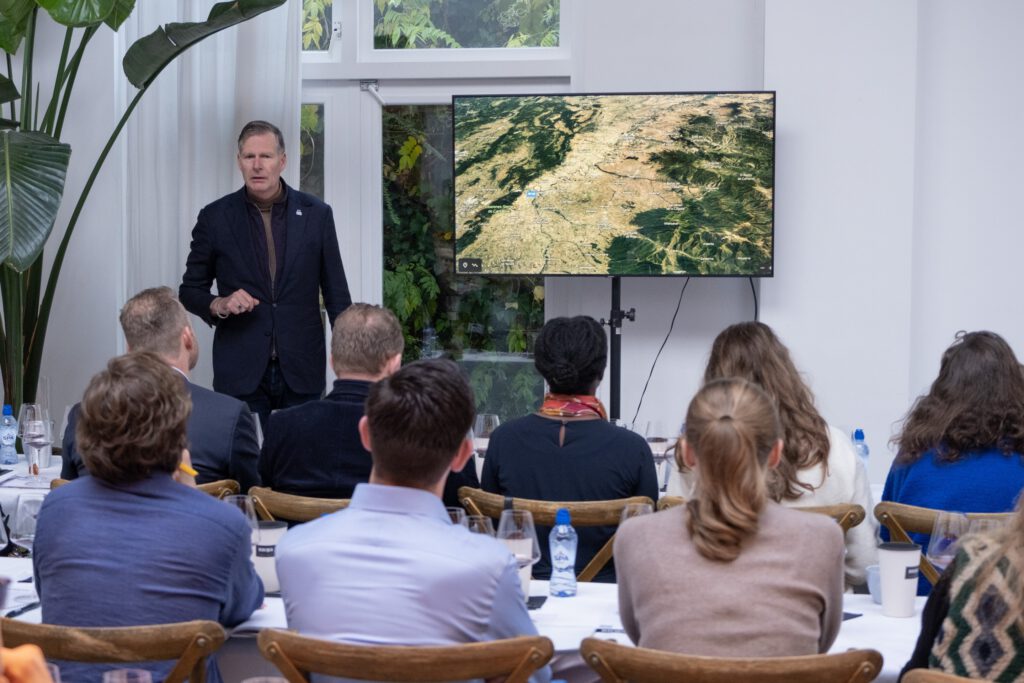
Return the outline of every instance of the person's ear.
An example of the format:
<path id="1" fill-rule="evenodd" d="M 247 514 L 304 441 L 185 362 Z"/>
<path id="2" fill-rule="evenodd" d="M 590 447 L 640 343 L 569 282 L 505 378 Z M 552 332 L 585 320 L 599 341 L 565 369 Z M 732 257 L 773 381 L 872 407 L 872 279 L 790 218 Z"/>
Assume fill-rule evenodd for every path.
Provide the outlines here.
<path id="1" fill-rule="evenodd" d="M 474 445 L 472 439 L 466 437 L 462 442 L 456 454 L 452 460 L 450 468 L 451 472 L 460 472 L 468 463 L 474 452 Z"/>
<path id="2" fill-rule="evenodd" d="M 367 417 L 364 415 L 360 420 L 358 424 L 358 429 L 360 437 L 361 443 L 366 450 L 372 452 L 372 445 Z"/>
<path id="3" fill-rule="evenodd" d="M 183 348 L 191 352 L 196 343 L 196 340 L 194 332 L 190 325 L 187 325 L 183 328 L 181 336 Z"/>
<path id="4" fill-rule="evenodd" d="M 778 439 L 769 454 L 767 461 L 768 468 L 774 468 L 778 466 L 781 460 L 783 449 L 783 440 Z"/>
<path id="5" fill-rule="evenodd" d="M 685 468 L 694 469 L 697 467 L 697 461 L 695 453 L 688 443 L 685 438 L 680 438 L 676 447 L 676 463 L 680 470 Z"/>
<path id="6" fill-rule="evenodd" d="M 384 377 L 389 377 L 400 369 L 402 360 L 402 353 L 398 353 L 387 360 L 385 364 L 384 373 Z"/>

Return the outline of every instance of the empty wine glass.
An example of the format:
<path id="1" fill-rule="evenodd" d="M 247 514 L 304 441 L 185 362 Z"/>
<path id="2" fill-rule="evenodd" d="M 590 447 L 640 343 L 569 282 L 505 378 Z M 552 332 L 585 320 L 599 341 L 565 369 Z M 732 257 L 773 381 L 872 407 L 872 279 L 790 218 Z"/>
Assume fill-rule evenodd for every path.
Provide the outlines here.
<path id="1" fill-rule="evenodd" d="M 495 537 L 495 532 L 491 518 L 481 515 L 469 515 L 466 519 L 467 528 L 473 533 L 479 533 Z"/>
<path id="2" fill-rule="evenodd" d="M 264 437 L 260 419 L 259 414 L 253 411 L 251 414 L 254 425 L 255 432 L 258 446 L 262 448 Z"/>
<path id="3" fill-rule="evenodd" d="M 43 451 L 52 443 L 52 424 L 49 418 L 48 411 L 39 404 L 23 404 L 19 412 L 19 423 L 18 428 L 26 458 L 28 474 L 34 479 L 38 479 Z"/>
<path id="4" fill-rule="evenodd" d="M 44 494 L 33 493 L 35 494 L 23 494 L 18 497 L 14 518 L 11 527 L 11 541 L 17 545 L 31 552 L 36 531 L 37 520 L 44 498 Z"/>
<path id="5" fill-rule="evenodd" d="M 620 524 L 633 517 L 654 513 L 652 504 L 645 503 L 629 503 L 624 506 L 622 512 L 620 520 Z"/>
<path id="6" fill-rule="evenodd" d="M 489 439 L 494 430 L 500 425 L 500 419 L 497 414 L 487 413 L 481 413 L 476 416 L 474 424 L 474 430 L 475 436 L 479 439 Z"/>
<path id="7" fill-rule="evenodd" d="M 968 534 L 989 534 L 998 530 L 1007 525 L 1007 518 L 987 517 L 969 518 Z"/>
<path id="8" fill-rule="evenodd" d="M 496 537 L 504 542 L 514 556 L 518 565 L 521 584 L 524 596 L 529 596 L 529 584 L 531 576 L 531 566 L 540 560 L 541 555 L 532 515 L 529 510 L 503 510 L 499 522 Z"/>
<path id="9" fill-rule="evenodd" d="M 926 554 L 927 559 L 941 572 L 948 566 L 955 556 L 960 538 L 967 533 L 969 526 L 969 519 L 962 513 L 939 511 L 936 517 Z"/>
<path id="10" fill-rule="evenodd" d="M 252 497 L 248 495 L 230 495 L 223 498 L 225 502 L 239 509 L 245 517 L 251 529 L 251 539 L 253 557 L 255 558 L 256 546 L 259 542 L 259 521 L 255 511 L 255 505 Z"/>
<path id="11" fill-rule="evenodd" d="M 468 528 L 468 525 L 466 512 L 463 508 L 457 507 L 447 507 L 446 509 L 453 524 L 456 525 L 461 525 Z"/>

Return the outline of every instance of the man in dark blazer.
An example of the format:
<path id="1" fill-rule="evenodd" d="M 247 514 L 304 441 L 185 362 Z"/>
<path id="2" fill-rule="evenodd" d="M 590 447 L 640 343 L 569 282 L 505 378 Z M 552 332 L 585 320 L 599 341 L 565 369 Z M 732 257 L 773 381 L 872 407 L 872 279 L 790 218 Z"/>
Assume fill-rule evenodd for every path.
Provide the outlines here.
<path id="1" fill-rule="evenodd" d="M 192 466 L 198 471 L 196 479 L 199 484 L 222 479 L 233 479 L 239 482 L 242 491 L 260 483 L 257 471 L 259 452 L 253 417 L 245 403 L 191 383 L 188 375 L 198 359 L 198 345 L 186 312 L 169 287 L 145 289 L 130 299 L 121 311 L 120 320 L 129 351 L 150 351 L 161 357 L 165 362 L 180 373 L 192 400 L 192 409 L 186 425 Z M 89 474 L 75 445 L 75 433 L 78 417 L 78 404 L 70 411 L 68 426 L 62 441 L 63 455 L 62 478 L 72 479 Z"/>
<path id="2" fill-rule="evenodd" d="M 202 208 L 192 235 L 191 248 L 178 294 L 185 308 L 216 328 L 213 349 L 214 390 L 245 400 L 265 424 L 270 411 L 317 399 L 323 394 L 326 373 L 324 333 L 320 310 L 321 293 L 331 323 L 351 302 L 330 207 L 314 197 L 288 187 L 280 178 L 287 162 L 282 134 L 275 126 L 263 121 L 252 121 L 242 128 L 238 143 L 238 164 L 245 183 L 243 188 Z M 210 293 L 215 280 L 218 294 Z"/>
<path id="3" fill-rule="evenodd" d="M 337 378 L 331 392 L 322 400 L 275 412 L 271 416 L 260 458 L 259 469 L 263 485 L 285 493 L 326 498 L 349 498 L 357 484 L 369 481 L 373 457 L 363 446 L 357 427 L 365 412 L 365 403 L 373 384 L 395 372 L 400 367 L 404 342 L 403 332 L 396 317 L 388 309 L 356 302 L 336 319 L 332 335 L 331 364 Z M 480 486 L 475 467 L 471 464 L 459 472 L 449 474 L 443 497 L 447 505 L 458 506 L 457 491 L 459 486 Z"/>

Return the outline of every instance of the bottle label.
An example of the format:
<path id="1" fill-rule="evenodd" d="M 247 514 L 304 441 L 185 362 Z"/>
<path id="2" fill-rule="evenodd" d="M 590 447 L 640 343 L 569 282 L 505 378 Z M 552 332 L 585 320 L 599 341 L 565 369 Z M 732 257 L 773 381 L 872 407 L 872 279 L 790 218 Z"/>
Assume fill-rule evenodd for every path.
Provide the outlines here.
<path id="1" fill-rule="evenodd" d="M 567 548 L 563 545 L 559 544 L 554 547 L 552 554 L 552 564 L 555 569 L 565 569 L 571 567 L 574 563 L 574 557 L 575 553 L 570 554 Z"/>

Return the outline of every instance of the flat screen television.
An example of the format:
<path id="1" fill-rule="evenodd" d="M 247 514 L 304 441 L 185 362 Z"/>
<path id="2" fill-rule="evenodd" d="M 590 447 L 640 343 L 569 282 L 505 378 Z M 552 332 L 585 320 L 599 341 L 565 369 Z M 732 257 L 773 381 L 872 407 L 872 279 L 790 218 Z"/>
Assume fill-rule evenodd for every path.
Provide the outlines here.
<path id="1" fill-rule="evenodd" d="M 522 275 L 765 276 L 773 275 L 775 92 L 760 92 L 459 96 L 453 98 L 455 269 L 460 274 Z"/>

